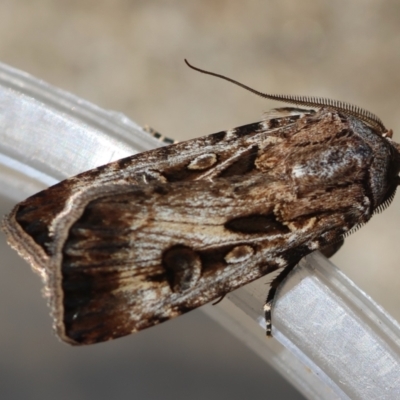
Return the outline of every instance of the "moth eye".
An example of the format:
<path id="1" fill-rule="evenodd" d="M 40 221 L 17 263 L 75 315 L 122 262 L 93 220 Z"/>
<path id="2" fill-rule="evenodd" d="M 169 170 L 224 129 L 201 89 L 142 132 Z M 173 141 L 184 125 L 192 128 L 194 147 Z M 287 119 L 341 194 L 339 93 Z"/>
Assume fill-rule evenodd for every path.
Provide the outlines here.
<path id="1" fill-rule="evenodd" d="M 227 263 L 237 263 L 242 262 L 248 259 L 254 254 L 254 250 L 251 246 L 247 245 L 240 245 L 235 247 L 229 252 L 228 252 L 224 258 Z"/>
<path id="2" fill-rule="evenodd" d="M 214 153 L 210 153 L 208 154 L 204 154 L 197 157 L 193 160 L 190 163 L 187 167 L 190 170 L 204 170 L 212 167 L 217 161 L 217 155 Z"/>
<path id="3" fill-rule="evenodd" d="M 173 292 L 182 292 L 190 289 L 196 285 L 201 275 L 202 265 L 200 257 L 194 250 L 189 247 L 181 245 L 177 245 L 169 249 L 164 253 L 162 262 L 166 272 L 168 282 Z"/>

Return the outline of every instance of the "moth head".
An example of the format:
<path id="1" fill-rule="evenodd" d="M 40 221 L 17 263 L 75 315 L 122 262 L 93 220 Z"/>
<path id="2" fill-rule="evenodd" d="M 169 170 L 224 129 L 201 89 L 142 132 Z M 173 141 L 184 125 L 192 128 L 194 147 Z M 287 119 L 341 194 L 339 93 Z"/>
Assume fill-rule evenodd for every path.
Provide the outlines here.
<path id="1" fill-rule="evenodd" d="M 374 209 L 374 213 L 380 213 L 389 206 L 393 199 L 395 195 L 397 187 L 400 183 L 400 144 L 397 143 L 391 140 L 392 132 L 393 131 L 389 130 L 387 135 L 382 136 L 386 137 L 390 144 L 390 155 L 386 169 L 386 190 L 382 197 L 380 202 Z"/>

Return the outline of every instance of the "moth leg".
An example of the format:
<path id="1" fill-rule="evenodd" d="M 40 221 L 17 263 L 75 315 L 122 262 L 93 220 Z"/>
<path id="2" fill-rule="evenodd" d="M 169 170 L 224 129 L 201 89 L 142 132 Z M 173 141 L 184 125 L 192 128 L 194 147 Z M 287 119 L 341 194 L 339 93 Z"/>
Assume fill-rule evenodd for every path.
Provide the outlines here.
<path id="1" fill-rule="evenodd" d="M 147 125 L 146 124 L 143 128 L 144 132 L 145 131 L 158 140 L 163 143 L 167 145 L 178 143 L 179 142 L 175 140 L 165 136 L 161 134 L 157 131 L 151 127 Z"/>
<path id="2" fill-rule="evenodd" d="M 212 303 L 213 306 L 216 305 L 222 301 L 225 297 L 227 293 L 226 293 L 222 295 L 219 299 Z"/>
<path id="3" fill-rule="evenodd" d="M 276 292 L 279 286 L 298 263 L 295 263 L 288 266 L 271 282 L 271 286 L 267 296 L 265 306 L 264 304 L 264 309 L 266 325 L 266 336 L 272 337 L 272 324 L 271 313 L 273 305 L 275 298 Z M 344 242 L 344 238 L 340 238 L 340 239 L 334 242 L 329 244 L 320 250 L 323 255 L 328 258 L 332 256 L 340 249 Z"/>
<path id="4" fill-rule="evenodd" d="M 276 292 L 279 286 L 298 263 L 294 263 L 284 268 L 284 270 L 271 282 L 271 286 L 267 296 L 265 305 L 264 306 L 264 312 L 266 324 L 266 337 L 272 337 L 272 327 L 271 312 L 275 298 Z"/>

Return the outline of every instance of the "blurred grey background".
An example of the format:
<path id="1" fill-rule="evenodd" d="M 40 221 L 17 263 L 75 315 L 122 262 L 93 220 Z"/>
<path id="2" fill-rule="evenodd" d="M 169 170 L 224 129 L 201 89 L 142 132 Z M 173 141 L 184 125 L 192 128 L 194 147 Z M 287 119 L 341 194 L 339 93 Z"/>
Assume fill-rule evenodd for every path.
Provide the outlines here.
<path id="1" fill-rule="evenodd" d="M 183 62 L 184 57 L 197 66 L 227 75 L 262 91 L 330 97 L 356 104 L 377 114 L 400 142 L 400 3 L 395 0 L 354 1 L 302 0 L 195 1 L 159 0 L 151 1 L 105 0 L 69 1 L 53 0 L 1 0 L 0 5 L 0 61 L 27 72 L 103 107 L 122 112 L 140 124 L 147 124 L 165 134 L 181 141 L 260 120 L 263 112 L 281 104 L 266 101 L 227 83 L 197 73 L 187 68 Z M 45 302 L 41 297 L 41 281 L 15 253 L 8 249 L 1 233 L 0 307 L 0 399 L 7 399 L 218 399 L 298 399 L 302 398 L 247 348 L 200 312 L 195 312 L 135 335 L 104 344 L 83 348 L 72 348 L 58 342 L 51 332 L 51 322 Z M 348 239 L 334 261 L 346 274 L 396 318 L 400 320 L 400 251 L 400 198 L 396 198 L 390 208 Z M 0 212 L 6 212 L 13 204 L 2 201 Z"/>

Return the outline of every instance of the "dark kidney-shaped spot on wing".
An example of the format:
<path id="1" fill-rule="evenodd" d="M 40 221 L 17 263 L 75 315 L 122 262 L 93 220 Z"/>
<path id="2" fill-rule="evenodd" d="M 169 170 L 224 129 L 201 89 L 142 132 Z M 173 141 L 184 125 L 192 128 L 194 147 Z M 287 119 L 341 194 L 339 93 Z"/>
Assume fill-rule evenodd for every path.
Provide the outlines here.
<path id="1" fill-rule="evenodd" d="M 232 176 L 243 175 L 251 171 L 255 168 L 254 164 L 258 154 L 258 146 L 253 146 L 245 152 L 236 160 L 224 169 L 218 176 L 222 178 L 227 178 Z"/>
<path id="2" fill-rule="evenodd" d="M 225 223 L 225 228 L 229 230 L 234 232 L 238 232 L 248 234 L 269 233 L 273 234 L 288 233 L 290 229 L 278 221 L 277 221 L 274 214 L 262 215 L 257 214 L 243 217 L 234 218 Z"/>
<path id="3" fill-rule="evenodd" d="M 163 266 L 166 271 L 167 279 L 173 292 L 182 292 L 191 288 L 198 282 L 201 274 L 202 265 L 200 257 L 194 250 L 189 247 L 181 245 L 172 247 L 164 252 L 162 260 Z"/>

